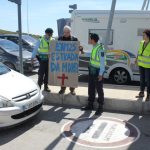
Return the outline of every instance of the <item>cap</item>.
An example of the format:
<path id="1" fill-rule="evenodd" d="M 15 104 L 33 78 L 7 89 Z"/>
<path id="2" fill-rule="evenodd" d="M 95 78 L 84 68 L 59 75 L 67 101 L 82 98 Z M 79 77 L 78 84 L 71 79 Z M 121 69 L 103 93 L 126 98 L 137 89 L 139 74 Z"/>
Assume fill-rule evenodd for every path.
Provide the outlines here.
<path id="1" fill-rule="evenodd" d="M 52 28 L 48 28 L 45 30 L 45 34 L 46 33 L 52 34 L 53 33 L 53 29 Z"/>

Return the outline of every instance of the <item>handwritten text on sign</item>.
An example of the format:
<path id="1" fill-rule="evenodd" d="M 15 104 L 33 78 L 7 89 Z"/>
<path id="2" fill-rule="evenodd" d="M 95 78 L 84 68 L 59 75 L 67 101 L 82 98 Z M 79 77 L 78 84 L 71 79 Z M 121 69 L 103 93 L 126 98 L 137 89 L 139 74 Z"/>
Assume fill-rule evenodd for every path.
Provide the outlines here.
<path id="1" fill-rule="evenodd" d="M 79 47 L 79 43 L 74 41 L 53 41 L 50 45 L 50 55 L 49 72 L 49 84 L 52 85 L 64 86 L 77 87 L 78 85 L 78 65 L 79 59 L 78 55 L 79 51 L 78 49 Z"/>

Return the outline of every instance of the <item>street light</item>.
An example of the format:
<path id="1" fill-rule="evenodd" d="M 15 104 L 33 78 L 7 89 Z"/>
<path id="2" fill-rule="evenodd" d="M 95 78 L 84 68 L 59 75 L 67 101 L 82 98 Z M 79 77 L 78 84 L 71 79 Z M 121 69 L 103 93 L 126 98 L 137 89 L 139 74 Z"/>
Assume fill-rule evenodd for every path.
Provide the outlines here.
<path id="1" fill-rule="evenodd" d="M 22 31 L 21 16 L 21 0 L 7 0 L 9 1 L 17 4 L 18 6 L 18 24 L 19 38 L 19 51 L 20 65 L 20 73 L 24 74 L 23 73 L 23 64 L 22 49 Z"/>
<path id="2" fill-rule="evenodd" d="M 69 8 L 73 9 L 68 11 L 70 12 L 68 13 L 71 13 L 75 10 L 77 9 L 77 4 L 72 4 L 74 5 L 69 5 Z"/>
<path id="3" fill-rule="evenodd" d="M 115 11 L 116 1 L 118 0 L 112 0 L 111 8 L 110 12 L 109 17 L 107 28 L 105 40 L 104 45 L 105 50 L 109 49 L 107 48 L 109 47 L 107 47 L 110 35 L 111 27 L 112 27 L 113 19 Z"/>
<path id="4" fill-rule="evenodd" d="M 9 0 L 7 1 L 13 2 L 17 4 L 21 5 L 21 0 Z"/>

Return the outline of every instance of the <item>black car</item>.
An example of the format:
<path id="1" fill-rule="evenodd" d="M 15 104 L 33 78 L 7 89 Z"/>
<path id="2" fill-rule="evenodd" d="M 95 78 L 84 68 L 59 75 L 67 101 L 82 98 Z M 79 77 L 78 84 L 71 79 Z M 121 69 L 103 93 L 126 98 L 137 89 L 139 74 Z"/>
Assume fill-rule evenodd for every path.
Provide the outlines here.
<path id="1" fill-rule="evenodd" d="M 32 52 L 37 42 L 37 39 L 34 38 L 28 35 L 22 35 L 22 44 L 23 48 L 24 48 L 30 52 Z M 19 44 L 19 36 L 16 34 L 3 34 L 5 35 L 0 35 L 1 40 L 2 39 L 6 39 L 11 41 L 17 44 Z"/>
<path id="2" fill-rule="evenodd" d="M 2 39 L 0 39 L 0 62 L 4 63 L 6 65 L 12 69 L 15 70 L 19 71 L 20 62 L 19 59 L 19 46 L 16 44 L 8 40 Z M 32 53 L 24 49 L 23 50 L 23 63 L 24 71 L 30 72 L 39 67 L 39 63 L 37 59 L 35 58 L 32 64 L 31 57 Z"/>

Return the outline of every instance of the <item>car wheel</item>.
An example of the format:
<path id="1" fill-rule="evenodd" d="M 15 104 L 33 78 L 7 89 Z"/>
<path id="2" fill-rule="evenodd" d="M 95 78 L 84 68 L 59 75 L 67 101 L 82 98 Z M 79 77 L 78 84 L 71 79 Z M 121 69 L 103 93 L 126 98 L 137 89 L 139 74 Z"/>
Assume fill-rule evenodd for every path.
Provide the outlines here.
<path id="1" fill-rule="evenodd" d="M 13 66 L 15 65 L 9 62 L 7 62 L 3 63 L 11 69 L 14 70 L 16 70 L 15 66 Z"/>
<path id="2" fill-rule="evenodd" d="M 111 74 L 110 73 L 110 78 L 113 83 L 120 84 L 120 85 L 123 84 L 128 84 L 131 80 L 130 76 L 127 70 L 126 70 L 122 68 L 118 68 L 114 70 L 113 70 Z"/>

